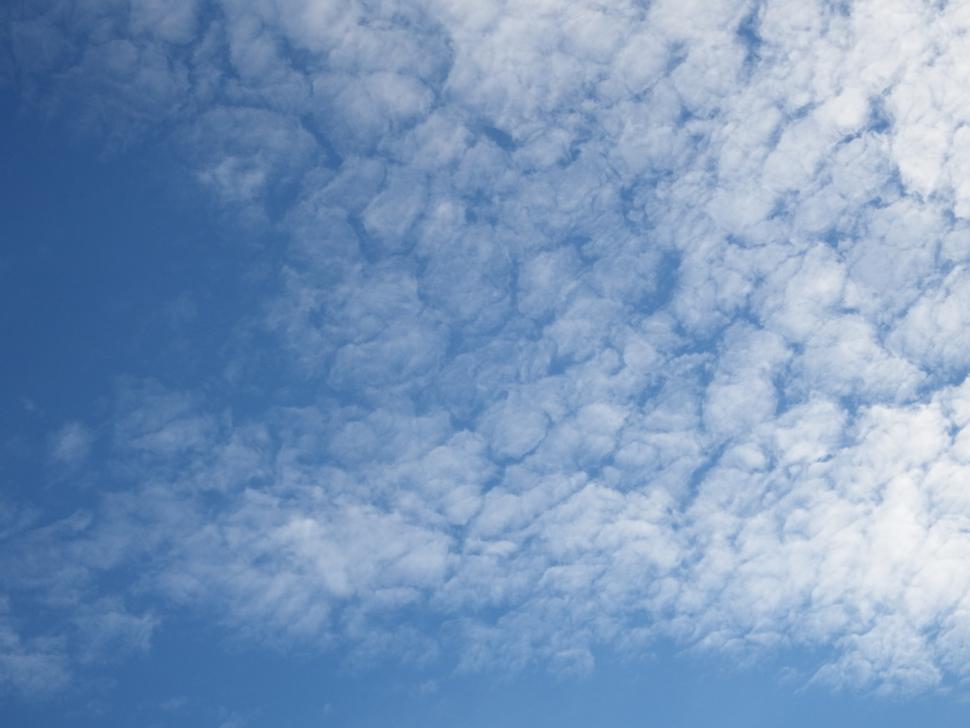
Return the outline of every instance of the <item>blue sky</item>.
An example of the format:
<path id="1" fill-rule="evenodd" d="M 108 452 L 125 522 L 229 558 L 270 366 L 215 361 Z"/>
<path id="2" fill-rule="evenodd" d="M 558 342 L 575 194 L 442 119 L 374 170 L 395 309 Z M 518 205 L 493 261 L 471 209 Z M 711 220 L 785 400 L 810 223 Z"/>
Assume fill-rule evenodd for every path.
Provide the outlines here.
<path id="1" fill-rule="evenodd" d="M 380 726 L 525 725 L 956 725 L 964 713 L 970 664 L 970 336 L 970 193 L 965 78 L 970 14 L 961 3 L 736 1 L 568 2 L 322 2 L 318 0 L 48 0 L 0 10 L 0 328 L 0 714 L 16 725 Z"/>

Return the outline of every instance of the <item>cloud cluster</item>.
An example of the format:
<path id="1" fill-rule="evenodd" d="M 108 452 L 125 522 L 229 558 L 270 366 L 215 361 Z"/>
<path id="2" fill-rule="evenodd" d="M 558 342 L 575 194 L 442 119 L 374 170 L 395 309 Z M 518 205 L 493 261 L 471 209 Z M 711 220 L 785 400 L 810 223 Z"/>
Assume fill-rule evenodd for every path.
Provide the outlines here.
<path id="1" fill-rule="evenodd" d="M 49 638 L 24 638 L 11 618 L 9 600 L 3 599 L 0 603 L 0 687 L 5 693 L 11 689 L 31 695 L 47 695 L 65 687 L 69 681 L 68 659 L 63 646 L 58 640 Z"/>
<path id="2" fill-rule="evenodd" d="M 105 497 L 92 523 L 53 538 L 78 575 L 45 586 L 48 596 L 81 578 L 86 601 L 101 599 L 97 575 L 126 563 L 141 563 L 134 588 L 222 615 L 229 626 L 260 639 L 307 638 L 412 654 L 455 639 L 465 667 L 538 661 L 566 670 L 589 670 L 597 647 L 637 651 L 662 634 L 697 648 L 746 653 L 809 647 L 822 656 L 806 679 L 869 690 L 925 690 L 964 679 L 970 669 L 970 540 L 966 536 L 970 351 L 963 326 L 970 289 L 970 184 L 965 179 L 967 104 L 962 90 L 970 16 L 966 6 L 901 0 L 834 2 L 629 2 L 331 3 L 314 0 L 166 4 L 53 2 L 5 21 L 13 74 L 41 107 L 74 104 L 115 138 L 149 135 L 179 150 L 192 176 L 228 208 L 287 237 L 287 246 L 259 321 L 240 323 L 252 340 L 271 341 L 279 386 L 260 413 L 233 416 L 235 378 L 192 393 L 126 379 L 107 427 L 114 434 L 106 470 L 125 486 Z M 57 460 L 84 460 L 86 440 L 68 427 L 51 442 Z M 154 618 L 127 617 L 111 622 L 140 645 Z M 25 553 L 43 559 L 35 531 L 12 535 Z M 255 353 L 245 375 L 258 381 L 265 366 Z M 448 626 L 431 635 L 416 612 Z"/>

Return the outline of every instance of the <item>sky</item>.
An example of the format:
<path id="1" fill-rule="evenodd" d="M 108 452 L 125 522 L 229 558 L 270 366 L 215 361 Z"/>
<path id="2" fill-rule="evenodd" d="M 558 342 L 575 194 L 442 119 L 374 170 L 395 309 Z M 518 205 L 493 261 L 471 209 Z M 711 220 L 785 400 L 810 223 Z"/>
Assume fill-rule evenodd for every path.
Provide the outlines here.
<path id="1" fill-rule="evenodd" d="M 21 726 L 764 726 L 965 725 L 970 686 L 970 103 L 970 4 L 948 0 L 29 0 L 0 7 L 0 723 Z"/>

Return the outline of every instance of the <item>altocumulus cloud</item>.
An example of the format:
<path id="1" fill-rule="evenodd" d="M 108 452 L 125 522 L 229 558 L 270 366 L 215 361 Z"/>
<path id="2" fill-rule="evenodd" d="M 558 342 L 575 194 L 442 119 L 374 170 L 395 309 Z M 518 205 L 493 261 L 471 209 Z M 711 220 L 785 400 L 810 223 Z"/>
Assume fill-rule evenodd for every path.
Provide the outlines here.
<path id="1" fill-rule="evenodd" d="M 36 109 L 70 115 L 108 144 L 162 144 L 176 152 L 214 207 L 285 239 L 257 317 L 239 322 L 220 386 L 180 387 L 120 375 L 110 415 L 95 424 L 106 462 L 86 461 L 92 435 L 75 423 L 50 436 L 52 458 L 116 477 L 94 507 L 53 522 L 15 502 L 2 509 L 4 599 L 0 604 L 0 683 L 19 691 L 58 687 L 106 650 L 148 650 L 163 609 L 196 609 L 248 638 L 418 659 L 453 653 L 460 669 L 543 665 L 555 670 L 588 671 L 596 650 L 646 651 L 660 637 L 717 654 L 753 656 L 796 648 L 816 656 L 802 679 L 835 687 L 894 692 L 939 689 L 970 675 L 970 384 L 962 383 L 970 366 L 970 130 L 970 4 L 909 0 L 655 0 L 651 2 L 417 2 L 53 0 L 4 9 L 4 74 Z M 276 383 L 257 410 L 236 411 L 234 392 L 261 385 L 256 342 L 273 353 Z M 38 636 L 18 634 L 18 608 L 58 614 L 63 627 Z M 157 597 L 151 610 L 130 606 L 146 592 Z"/>

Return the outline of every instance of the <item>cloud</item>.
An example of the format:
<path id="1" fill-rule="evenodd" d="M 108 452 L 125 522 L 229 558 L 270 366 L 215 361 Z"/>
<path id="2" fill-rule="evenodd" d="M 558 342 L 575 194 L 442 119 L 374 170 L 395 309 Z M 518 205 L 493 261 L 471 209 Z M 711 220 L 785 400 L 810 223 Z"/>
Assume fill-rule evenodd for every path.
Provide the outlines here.
<path id="1" fill-rule="evenodd" d="M 52 437 L 50 443 L 50 457 L 56 464 L 73 467 L 80 465 L 88 456 L 94 441 L 94 436 L 90 429 L 78 422 L 70 422 L 61 427 Z"/>
<path id="2" fill-rule="evenodd" d="M 70 677 L 65 646 L 61 640 L 41 637 L 25 638 L 19 632 L 10 614 L 9 600 L 3 596 L 0 600 L 0 691 L 5 692 L 12 690 L 31 699 L 56 693 L 68 685 Z"/>
<path id="3" fill-rule="evenodd" d="M 132 653 L 144 653 L 150 648 L 153 633 L 159 623 L 158 618 L 151 614 L 137 615 L 130 613 L 117 598 L 102 598 L 96 602 L 84 605 L 74 616 L 74 622 L 80 633 L 80 660 L 87 662 L 103 662 L 121 659 Z"/>
<path id="4" fill-rule="evenodd" d="M 63 554 L 50 578 L 37 580 L 5 560 L 20 589 L 45 603 L 101 604 L 109 616 L 87 616 L 94 647 L 117 640 L 148 647 L 155 616 L 130 613 L 93 585 L 107 568 L 143 566 L 137 586 L 173 605 L 193 605 L 248 637 L 412 654 L 438 642 L 461 653 L 462 668 L 540 663 L 568 672 L 593 670 L 596 649 L 637 650 L 666 635 L 694 648 L 739 655 L 802 649 L 820 656 L 808 679 L 831 686 L 880 691 L 923 691 L 961 681 L 968 672 L 964 482 L 968 441 L 965 326 L 968 193 L 962 166 L 967 107 L 960 85 L 968 14 L 960 4 L 721 2 L 455 4 L 221 3 L 217 12 L 139 2 L 122 14 L 97 5 L 68 33 L 56 3 L 11 21 L 16 72 L 38 82 L 29 96 L 81 107 L 125 137 L 157 124 L 196 182 L 231 209 L 286 239 L 259 314 L 236 328 L 274 354 L 272 377 L 254 351 L 236 379 L 170 388 L 154 379 L 122 378 L 103 431 L 112 433 L 106 471 L 119 486 L 89 511 L 16 531 L 17 551 L 43 564 Z M 52 441 L 51 458 L 81 465 L 93 442 L 85 426 L 69 423 Z M 252 384 L 266 394 L 258 411 L 240 404 L 238 392 Z M 422 634 L 414 613 L 452 625 L 440 635 Z"/>

